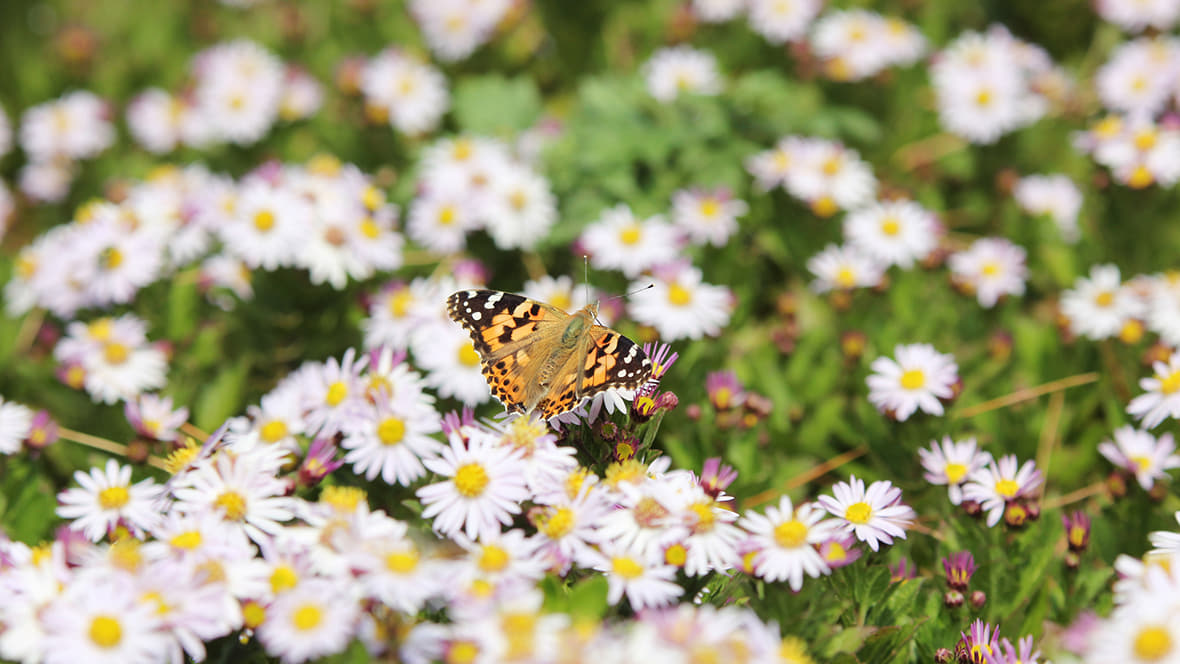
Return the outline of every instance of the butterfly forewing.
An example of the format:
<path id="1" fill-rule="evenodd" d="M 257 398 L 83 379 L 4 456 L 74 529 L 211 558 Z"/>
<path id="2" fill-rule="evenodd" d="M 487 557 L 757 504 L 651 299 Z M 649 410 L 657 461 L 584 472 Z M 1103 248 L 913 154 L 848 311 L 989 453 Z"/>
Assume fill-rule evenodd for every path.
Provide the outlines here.
<path id="1" fill-rule="evenodd" d="M 651 362 L 635 342 L 608 328 L 592 324 L 594 309 L 588 308 L 571 315 L 549 305 L 517 295 L 491 290 L 467 290 L 454 293 L 448 299 L 448 314 L 468 331 L 482 360 L 484 374 L 492 393 L 511 412 L 538 411 L 546 418 L 571 410 L 584 398 L 612 387 L 635 389 L 651 378 Z M 570 327 L 578 316 L 583 319 L 578 326 Z"/>

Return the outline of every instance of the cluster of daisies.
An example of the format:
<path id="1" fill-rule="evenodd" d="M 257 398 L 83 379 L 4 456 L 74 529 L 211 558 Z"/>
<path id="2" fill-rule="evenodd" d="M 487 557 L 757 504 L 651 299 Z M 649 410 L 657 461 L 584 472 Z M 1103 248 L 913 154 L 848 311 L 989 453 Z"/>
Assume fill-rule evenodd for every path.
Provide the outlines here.
<path id="1" fill-rule="evenodd" d="M 363 173 L 330 157 L 317 157 L 305 165 L 265 164 L 236 182 L 196 166 L 160 169 L 147 181 L 130 186 L 119 199 L 88 203 L 77 210 L 74 221 L 54 228 L 20 250 L 15 275 L 4 287 L 8 314 L 20 315 L 36 305 L 67 319 L 80 309 L 106 307 L 131 302 L 141 288 L 201 259 L 200 276 L 205 284 L 228 287 L 242 297 L 250 297 L 250 270 L 296 267 L 308 270 L 312 281 L 343 289 L 348 279 L 366 279 L 379 270 L 392 270 L 401 265 L 404 238 L 395 229 L 397 210 Z"/>
<path id="2" fill-rule="evenodd" d="M 70 522 L 54 542 L 36 548 L 0 541 L 0 587 L 10 599 L 0 607 L 0 656 L 25 662 L 157 661 L 161 654 L 203 660 L 205 643 L 234 632 L 253 637 L 271 654 L 293 663 L 341 651 L 356 639 L 374 654 L 392 648 L 403 661 L 470 661 L 498 661 L 511 654 L 548 662 L 575 645 L 598 644 L 632 653 L 671 647 L 689 653 L 760 653 L 770 661 L 807 661 L 801 646 L 747 611 L 676 605 L 686 591 L 678 578 L 745 573 L 799 590 L 806 578 L 824 575 L 904 536 L 915 515 L 889 482 L 842 481 L 815 502 L 795 503 L 787 496 L 763 512 L 735 512 L 725 491 L 737 474 L 714 458 L 701 473 L 671 469 L 668 456 L 645 462 L 621 455 L 600 477 L 580 464 L 544 422 L 526 417 L 479 424 L 469 413 L 440 416 L 423 377 L 397 352 L 387 350 L 304 365 L 204 444 L 176 447 L 177 427 L 187 414 L 164 399 L 138 398 L 126 411 L 137 432 L 175 449 L 164 464 L 173 474 L 163 486 L 147 479 L 133 484 L 131 468 L 114 462 L 75 475 L 78 486 L 59 494 L 58 515 Z M 579 623 L 565 614 L 541 612 L 540 581 L 549 573 L 575 581 L 604 575 L 610 604 L 626 601 L 641 617 L 617 628 Z M 347 472 L 414 491 L 434 538 L 369 507 L 365 493 L 342 480 Z M 14 404 L 0 402 L 0 433 L 31 428 L 30 412 Z M 317 503 L 297 497 L 322 484 Z M 423 611 L 448 617 L 444 623 L 421 619 Z M 670 631 L 700 622 L 700 631 Z"/>
<path id="3" fill-rule="evenodd" d="M 430 50 L 439 60 L 450 62 L 466 59 L 478 48 L 490 40 L 513 7 L 513 0 L 411 0 L 408 5 L 409 12 L 417 24 Z"/>
<path id="4" fill-rule="evenodd" d="M 426 133 L 436 128 L 450 104 L 450 95 L 446 79 L 439 70 L 397 47 L 389 47 L 371 58 L 358 61 L 350 83 L 345 86 L 345 92 L 354 91 L 360 94 L 363 100 L 366 118 L 373 124 L 388 124 L 401 133 L 415 135 Z M 433 3 L 440 7 L 449 4 L 468 4 L 463 2 L 453 3 Z"/>
<path id="5" fill-rule="evenodd" d="M 947 486 L 949 503 L 964 507 L 967 513 L 973 515 L 986 514 L 986 524 L 992 528 L 1003 518 L 1008 525 L 1019 526 L 1039 514 L 1040 489 L 1045 479 L 1032 460 L 1021 463 L 1015 455 L 1006 455 L 997 460 L 988 452 L 981 449 L 973 437 L 957 441 L 946 435 L 941 441 L 932 441 L 928 447 L 919 450 L 919 458 L 924 471 L 924 478 L 932 485 Z"/>
<path id="6" fill-rule="evenodd" d="M 112 121 L 112 109 L 108 103 L 91 92 L 80 90 L 67 93 L 58 98 L 26 109 L 21 116 L 19 128 L 19 144 L 27 159 L 18 177 L 20 190 L 34 202 L 52 202 L 61 200 L 66 194 L 77 170 L 77 162 L 95 157 L 112 145 L 115 139 L 115 131 Z M 0 155 L 7 151 L 7 141 L 0 140 Z M 8 133 L 6 125 L 0 133 Z"/>

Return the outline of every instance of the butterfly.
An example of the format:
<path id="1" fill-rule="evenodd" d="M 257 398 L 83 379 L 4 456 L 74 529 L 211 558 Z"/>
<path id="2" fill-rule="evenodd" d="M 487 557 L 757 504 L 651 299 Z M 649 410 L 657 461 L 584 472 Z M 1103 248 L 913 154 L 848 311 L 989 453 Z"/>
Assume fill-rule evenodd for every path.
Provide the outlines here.
<path id="1" fill-rule="evenodd" d="M 641 348 L 632 340 L 609 328 L 596 324 L 597 304 L 588 305 L 571 315 L 551 305 L 507 292 L 482 289 L 457 291 L 447 298 L 448 315 L 467 330 L 481 359 L 483 374 L 494 396 L 511 412 L 525 413 L 538 412 L 546 419 L 575 408 L 583 398 L 611 388 L 635 389 L 647 382 L 652 376 L 652 363 Z"/>

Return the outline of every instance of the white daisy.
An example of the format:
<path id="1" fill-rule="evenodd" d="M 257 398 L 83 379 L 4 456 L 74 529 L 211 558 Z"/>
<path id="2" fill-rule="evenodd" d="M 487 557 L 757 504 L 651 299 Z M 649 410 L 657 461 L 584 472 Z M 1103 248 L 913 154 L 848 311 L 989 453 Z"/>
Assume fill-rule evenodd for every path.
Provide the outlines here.
<path id="1" fill-rule="evenodd" d="M 721 90 L 721 79 L 715 58 L 711 53 L 686 46 L 677 46 L 657 50 L 644 66 L 645 78 L 649 93 L 659 101 L 670 102 L 683 93 L 706 95 L 715 95 Z"/>
<path id="2" fill-rule="evenodd" d="M 1083 201 L 1082 193 L 1069 177 L 1061 174 L 1035 175 L 1023 177 L 1018 181 L 1013 190 L 1014 197 L 1023 210 L 1033 215 L 1047 215 L 1054 221 L 1062 236 L 1068 242 L 1076 242 L 1079 236 L 1078 217 Z"/>
<path id="3" fill-rule="evenodd" d="M 754 512 L 747 512 L 737 524 L 751 534 L 756 553 L 753 563 L 753 573 L 769 582 L 786 580 L 794 592 L 802 587 L 804 574 L 813 578 L 829 574 L 830 570 L 815 547 L 834 536 L 840 526 L 835 520 L 825 520 L 824 510 L 815 503 L 803 503 L 796 509 L 788 496 L 783 496 L 778 505 L 767 507 L 765 515 Z"/>
<path id="4" fill-rule="evenodd" d="M 341 445 L 347 452 L 343 461 L 351 464 L 356 473 L 372 480 L 379 475 L 388 484 L 408 486 L 427 473 L 421 459 L 437 455 L 444 446 L 430 435 L 441 431 L 439 414 L 427 403 L 409 405 L 406 400 L 395 401 L 390 395 L 383 395 L 366 414 L 347 423 Z"/>
<path id="5" fill-rule="evenodd" d="M 103 471 L 93 467 L 88 474 L 78 470 L 73 477 L 80 486 L 62 492 L 58 497 L 57 515 L 66 519 L 72 519 L 71 528 L 80 531 L 90 540 L 97 542 L 120 526 L 125 527 L 138 537 L 146 530 L 150 530 L 158 518 L 155 502 L 162 494 L 163 487 L 155 484 L 153 479 L 149 478 L 131 485 L 131 466 L 120 466 L 115 460 L 109 459 Z"/>
<path id="6" fill-rule="evenodd" d="M 1023 295 L 1028 272 L 1025 263 L 1027 251 L 1003 238 L 981 238 L 972 243 L 969 249 L 951 255 L 948 260 L 952 280 L 967 292 L 975 294 L 981 306 L 988 308 L 993 307 L 1001 297 L 1007 295 L 1018 296 Z"/>
<path id="7" fill-rule="evenodd" d="M 1127 412 L 1141 421 L 1142 426 L 1151 430 L 1168 418 L 1180 419 L 1180 352 L 1172 354 L 1167 362 L 1155 362 L 1153 366 L 1154 374 L 1150 377 L 1141 379 L 1138 384 L 1146 392 L 1134 398 L 1127 406 Z"/>
<path id="8" fill-rule="evenodd" d="M 177 477 L 172 492 L 177 500 L 176 509 L 183 513 L 192 514 L 210 511 L 220 515 L 226 522 L 239 528 L 254 541 L 263 541 L 282 530 L 282 524 L 293 517 L 293 501 L 286 496 L 288 485 L 276 477 L 277 469 L 286 457 L 286 452 L 274 446 L 260 446 L 248 452 L 219 451 L 213 457 L 201 460 L 195 468 Z"/>
<path id="9" fill-rule="evenodd" d="M 693 12 L 701 21 L 709 23 L 720 23 L 736 18 L 745 8 L 746 0 L 692 0 L 692 6 Z"/>
<path id="10" fill-rule="evenodd" d="M 581 236 L 581 242 L 590 254 L 591 263 L 596 269 L 621 270 L 626 277 L 633 278 L 655 265 L 677 259 L 680 245 L 680 232 L 657 215 L 644 220 L 638 219 L 627 205 L 621 204 L 603 212 L 599 219 L 587 227 Z"/>
<path id="11" fill-rule="evenodd" d="M 556 223 L 558 214 L 556 200 L 547 179 L 526 167 L 514 165 L 500 171 L 493 179 L 482 213 L 486 221 L 488 232 L 499 249 L 532 249 L 546 237 L 551 227 Z"/>
<path id="12" fill-rule="evenodd" d="M 733 198 L 729 190 L 724 188 L 709 190 L 696 188 L 676 191 L 672 197 L 672 208 L 671 216 L 673 223 L 684 231 L 694 244 L 711 244 L 718 247 L 724 246 L 728 240 L 738 229 L 738 218 L 746 214 L 749 208 L 745 201 Z"/>
<path id="13" fill-rule="evenodd" d="M 884 265 L 851 245 L 839 246 L 830 243 L 824 250 L 808 259 L 807 267 L 816 277 L 811 286 L 817 292 L 826 292 L 832 290 L 850 290 L 854 288 L 873 288 L 880 285 L 884 277 Z"/>
<path id="14" fill-rule="evenodd" d="M 917 515 L 912 508 L 901 503 L 901 491 L 886 480 L 873 482 L 866 490 L 864 481 L 851 475 L 849 482 L 836 484 L 833 488 L 834 496 L 821 495 L 817 501 L 831 514 L 843 522 L 842 527 L 875 552 L 881 543 L 892 544 L 894 537 L 905 539 L 905 529 L 913 523 Z"/>
<path id="15" fill-rule="evenodd" d="M 1043 475 L 1036 469 L 1034 461 L 1030 460 L 1020 465 L 1015 455 L 1007 455 L 997 460 L 992 460 L 986 466 L 972 473 L 963 488 L 964 499 L 979 502 L 983 510 L 987 512 L 987 523 L 989 527 L 995 526 L 1003 515 L 1009 502 L 1033 495 L 1043 482 Z"/>
<path id="16" fill-rule="evenodd" d="M 266 619 L 257 630 L 259 640 L 270 654 L 280 657 L 284 664 L 293 664 L 342 652 L 354 637 L 359 625 L 359 605 L 350 588 L 328 579 L 312 579 L 281 595 L 267 608 Z"/>
<path id="17" fill-rule="evenodd" d="M 23 113 L 20 124 L 20 144 L 33 163 L 46 163 L 62 157 L 71 160 L 84 159 L 96 156 L 112 144 L 115 138 L 114 128 L 111 122 L 109 104 L 89 91 L 73 91 L 55 100 L 31 107 Z"/>
<path id="18" fill-rule="evenodd" d="M 1120 45 L 1111 54 L 1107 62 L 1101 66 L 1095 74 L 1094 82 L 1099 96 L 1105 106 L 1111 110 L 1132 115 L 1155 116 L 1167 106 L 1180 77 L 1180 42 L 1172 38 L 1140 38 Z"/>
<path id="19" fill-rule="evenodd" d="M 592 549 L 584 552 L 578 560 L 578 565 L 600 571 L 608 578 L 608 603 L 617 604 L 625 594 L 631 607 L 635 611 L 672 604 L 685 590 L 674 582 L 677 568 L 663 563 L 656 552 L 640 554 L 617 543 L 603 543 L 597 551 Z"/>
<path id="20" fill-rule="evenodd" d="M 1128 425 L 1114 430 L 1114 442 L 1106 441 L 1099 444 L 1098 451 L 1114 465 L 1133 474 L 1144 490 L 1151 490 L 1156 480 L 1168 478 L 1166 471 L 1180 466 L 1180 455 L 1175 454 L 1175 440 L 1169 432 L 1157 438 L 1148 432 L 1136 429 Z"/>
<path id="21" fill-rule="evenodd" d="M 160 154 L 171 152 L 180 144 L 182 138 L 180 121 L 185 108 L 184 101 L 159 88 L 149 88 L 135 96 L 127 106 L 126 117 L 128 128 L 136 142 L 150 152 Z"/>
<path id="22" fill-rule="evenodd" d="M 203 51 L 193 60 L 193 73 L 196 83 L 193 95 L 203 121 L 208 123 L 206 129 L 213 137 L 241 145 L 247 145 L 258 141 L 269 131 L 277 118 L 284 72 L 281 61 L 254 42 L 242 39 L 215 45 Z"/>
<path id="23" fill-rule="evenodd" d="M 703 283 L 700 270 L 685 263 L 676 263 L 662 266 L 654 272 L 655 282 L 632 283 L 630 289 L 633 293 L 629 299 L 628 310 L 633 320 L 656 328 L 665 341 L 683 338 L 699 339 L 703 336 L 717 336 L 727 323 L 735 305 L 735 299 L 729 288 Z M 649 283 L 653 284 L 651 288 L 645 288 Z"/>
<path id="24" fill-rule="evenodd" d="M 482 372 L 479 354 L 475 350 L 468 334 L 460 327 L 454 324 L 432 328 L 432 338 L 421 337 L 414 341 L 413 354 L 418 366 L 426 372 L 426 384 L 436 389 L 438 396 L 445 398 L 454 397 L 471 407 L 491 400 L 491 393 Z"/>
<path id="25" fill-rule="evenodd" d="M 784 183 L 786 190 L 792 195 L 808 203 L 815 214 L 821 217 L 829 217 L 839 210 L 853 210 L 870 204 L 874 199 L 877 188 L 877 182 L 870 165 L 861 158 L 857 152 L 837 142 L 821 139 L 808 138 L 788 144 L 788 151 L 780 154 L 787 156 L 788 162 Z"/>
<path id="26" fill-rule="evenodd" d="M 903 200 L 875 204 L 849 213 L 844 222 L 844 234 L 849 243 L 864 253 L 887 265 L 896 265 L 908 269 L 917 261 L 923 260 L 936 248 L 941 230 L 936 217 L 929 211 L 915 202 Z"/>
<path id="27" fill-rule="evenodd" d="M 802 38 L 810 25 L 822 8 L 823 4 L 822 0 L 748 0 L 748 12 L 750 28 L 774 44 L 780 44 Z"/>
<path id="28" fill-rule="evenodd" d="M 424 460 L 425 467 L 447 480 L 423 487 L 416 492 L 423 505 L 422 518 L 431 519 L 434 531 L 447 535 L 464 532 L 469 539 L 477 539 L 484 533 L 500 531 L 502 526 L 511 524 L 513 515 L 521 512 L 520 503 L 530 496 L 525 483 L 524 466 L 519 451 L 500 445 L 498 439 L 490 435 L 473 434 L 467 440 L 453 431 L 450 435 L 450 445 L 443 449 L 439 457 Z"/>
<path id="29" fill-rule="evenodd" d="M 217 228 L 228 254 L 241 258 L 249 267 L 273 271 L 280 267 L 293 265 L 299 245 L 304 241 L 312 225 L 312 210 L 308 202 L 291 189 L 273 185 L 260 178 L 251 178 L 241 188 L 235 203 L 233 216 L 228 223 Z"/>
<path id="30" fill-rule="evenodd" d="M 44 609 L 43 621 L 47 637 L 43 661 L 47 664 L 74 664 L 81 662 L 100 664 L 153 664 L 166 651 L 167 637 L 153 604 L 140 599 L 135 585 L 116 578 L 90 574 L 79 576 L 68 585 L 59 597 Z"/>
<path id="31" fill-rule="evenodd" d="M 886 357 L 880 357 L 873 361 L 871 367 L 875 373 L 868 376 L 866 381 L 870 390 L 869 399 L 881 412 L 889 414 L 898 421 L 904 421 L 918 409 L 936 415 L 944 414 L 942 400 L 948 400 L 954 397 L 954 386 L 958 380 L 957 366 L 952 355 L 939 353 L 929 344 L 896 345 L 895 350 L 896 360 Z"/>
<path id="32" fill-rule="evenodd" d="M 1142 300 L 1134 293 L 1122 286 L 1118 267 L 1113 265 L 1096 265 L 1091 268 L 1089 277 L 1079 278 L 1072 289 L 1067 290 L 1062 294 L 1060 304 L 1061 311 L 1069 320 L 1070 329 L 1073 333 L 1097 340 L 1116 336 L 1130 319 L 1142 319 L 1145 312 Z"/>
<path id="33" fill-rule="evenodd" d="M 437 178 L 432 180 L 422 193 L 411 202 L 407 223 L 407 233 L 414 242 L 433 251 L 444 253 L 454 253 L 465 249 L 467 234 L 480 226 L 471 195 L 464 183 L 454 178 Z"/>
<path id="34" fill-rule="evenodd" d="M 1134 2 L 1123 0 L 1096 0 L 1093 6 L 1100 17 L 1130 32 L 1139 32 L 1150 26 L 1162 32 L 1170 29 L 1180 18 L 1180 4 L 1172 0 L 1138 0 Z"/>
<path id="35" fill-rule="evenodd" d="M 438 70 L 415 60 L 397 49 L 389 48 L 370 60 L 362 72 L 361 88 L 369 104 L 381 109 L 387 114 L 389 123 L 400 132 L 408 134 L 419 134 L 431 131 L 437 126 L 450 101 L 445 78 Z"/>
<path id="36" fill-rule="evenodd" d="M 10 401 L 6 401 L 0 396 L 0 454 L 9 455 L 19 452 L 23 442 L 29 435 L 33 420 L 33 411 L 24 405 Z"/>
<path id="37" fill-rule="evenodd" d="M 940 443 L 932 440 L 929 449 L 919 449 L 918 453 L 925 471 L 924 478 L 933 485 L 947 485 L 950 502 L 954 505 L 959 505 L 962 500 L 962 485 L 971 474 L 987 465 L 992 459 L 990 453 L 979 450 L 975 438 L 971 437 L 961 441 L 953 441 L 950 436 L 945 436 Z"/>

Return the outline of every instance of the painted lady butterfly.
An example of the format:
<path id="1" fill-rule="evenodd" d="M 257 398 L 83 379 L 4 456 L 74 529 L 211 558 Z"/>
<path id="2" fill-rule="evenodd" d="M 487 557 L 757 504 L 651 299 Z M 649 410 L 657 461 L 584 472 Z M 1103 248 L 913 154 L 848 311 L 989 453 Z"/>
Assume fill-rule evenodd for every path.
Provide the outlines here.
<path id="1" fill-rule="evenodd" d="M 518 295 L 494 290 L 464 290 L 452 294 L 447 301 L 449 315 L 469 332 L 475 349 L 482 358 L 482 370 L 493 395 L 511 412 L 539 412 L 546 419 L 575 408 L 583 398 L 611 388 L 636 389 L 651 378 L 653 364 L 635 342 L 615 331 L 595 323 L 597 304 L 589 305 L 571 315 L 556 307 Z"/>

